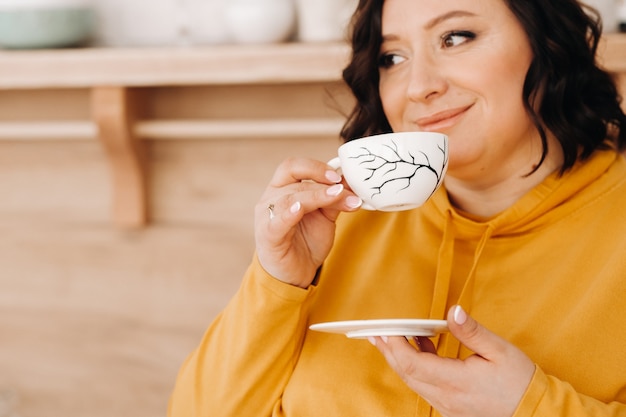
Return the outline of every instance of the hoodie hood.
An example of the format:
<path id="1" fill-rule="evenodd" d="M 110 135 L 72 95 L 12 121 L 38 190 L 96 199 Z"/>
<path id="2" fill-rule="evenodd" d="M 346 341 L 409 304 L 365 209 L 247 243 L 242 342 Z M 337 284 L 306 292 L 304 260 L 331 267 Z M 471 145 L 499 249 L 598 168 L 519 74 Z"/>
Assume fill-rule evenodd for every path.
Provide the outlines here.
<path id="1" fill-rule="evenodd" d="M 458 212 L 450 203 L 444 185 L 424 207 L 425 214 L 434 222 L 441 223 L 441 219 L 450 216 L 455 230 L 455 237 L 462 239 L 475 239 L 483 236 L 487 228 L 492 229 L 492 236 L 503 236 L 528 232 L 553 223 L 565 214 L 572 212 L 572 204 L 581 206 L 594 199 L 601 193 L 605 192 L 605 187 L 595 187 L 595 191 L 587 190 L 589 185 L 599 180 L 620 157 L 615 151 L 602 151 L 595 154 L 587 161 L 577 163 L 572 169 L 561 176 L 557 173 L 551 174 L 541 183 L 519 199 L 516 203 L 501 213 L 486 221 L 475 221 Z M 581 193 L 582 189 L 588 192 Z"/>
<path id="2" fill-rule="evenodd" d="M 454 262 L 455 242 L 462 240 L 477 242 L 471 267 L 464 280 L 464 284 L 456 304 L 461 304 L 467 311 L 471 311 L 473 288 L 476 269 L 480 262 L 483 251 L 489 240 L 493 238 L 532 232 L 557 222 L 612 188 L 610 183 L 596 188 L 588 186 L 601 180 L 618 159 L 623 162 L 615 151 L 604 151 L 597 153 L 588 160 L 578 164 L 562 176 L 557 173 L 551 174 L 540 184 L 523 196 L 512 206 L 489 220 L 477 221 L 469 218 L 458 211 L 450 203 L 445 187 L 439 190 L 423 208 L 425 216 L 440 229 L 443 237 L 438 253 L 437 270 L 430 316 L 437 319 L 445 318 L 452 271 Z M 444 336 L 438 345 L 440 354 L 450 357 L 458 357 L 459 343 L 451 337 Z M 610 176 L 606 176 L 607 181 L 615 181 Z"/>

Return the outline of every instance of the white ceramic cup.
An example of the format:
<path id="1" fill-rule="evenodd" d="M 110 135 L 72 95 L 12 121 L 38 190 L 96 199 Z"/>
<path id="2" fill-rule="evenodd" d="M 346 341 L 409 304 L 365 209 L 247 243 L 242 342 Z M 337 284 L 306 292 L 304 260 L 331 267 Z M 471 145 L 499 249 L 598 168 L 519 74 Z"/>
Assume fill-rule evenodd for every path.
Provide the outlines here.
<path id="1" fill-rule="evenodd" d="M 363 208 L 370 210 L 389 211 L 407 210 L 418 207 L 427 201 L 441 185 L 448 166 L 448 137 L 442 133 L 430 132 L 398 132 L 371 136 L 352 140 L 341 145 L 338 150 L 338 156 L 327 163 L 332 167 L 340 171 L 353 192 L 363 200 Z"/>

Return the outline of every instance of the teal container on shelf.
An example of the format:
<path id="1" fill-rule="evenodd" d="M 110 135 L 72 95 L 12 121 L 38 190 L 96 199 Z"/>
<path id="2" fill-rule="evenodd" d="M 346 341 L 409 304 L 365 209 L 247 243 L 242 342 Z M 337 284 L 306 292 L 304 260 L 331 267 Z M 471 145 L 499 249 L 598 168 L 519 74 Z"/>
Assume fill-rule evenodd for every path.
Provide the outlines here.
<path id="1" fill-rule="evenodd" d="M 11 49 L 38 49 L 72 47 L 85 45 L 89 41 L 94 29 L 95 18 L 93 9 L 88 5 L 75 2 L 64 3 L 59 1 L 47 3 L 43 1 L 35 2 L 21 1 L 13 3 L 8 0 L 0 1 L 0 48 Z"/>

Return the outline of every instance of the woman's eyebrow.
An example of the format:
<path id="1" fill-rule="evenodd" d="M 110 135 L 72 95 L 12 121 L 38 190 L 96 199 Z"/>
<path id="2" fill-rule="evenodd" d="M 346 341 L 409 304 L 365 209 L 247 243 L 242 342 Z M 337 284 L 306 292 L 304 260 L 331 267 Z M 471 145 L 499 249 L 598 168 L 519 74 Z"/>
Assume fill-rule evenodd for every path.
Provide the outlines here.
<path id="1" fill-rule="evenodd" d="M 477 15 L 468 11 L 459 10 L 455 10 L 443 14 L 432 19 L 425 24 L 424 29 L 430 29 L 436 26 L 444 21 L 454 18 L 463 17 L 473 17 Z"/>
<path id="2" fill-rule="evenodd" d="M 431 29 L 441 23 L 448 20 L 456 18 L 467 17 L 476 17 L 476 14 L 468 11 L 460 10 L 452 10 L 454 11 L 447 12 L 439 16 L 434 17 L 434 18 L 427 22 L 424 26 L 425 29 Z M 399 39 L 399 37 L 393 34 L 383 34 L 382 39 L 383 43 L 386 41 L 393 41 Z"/>

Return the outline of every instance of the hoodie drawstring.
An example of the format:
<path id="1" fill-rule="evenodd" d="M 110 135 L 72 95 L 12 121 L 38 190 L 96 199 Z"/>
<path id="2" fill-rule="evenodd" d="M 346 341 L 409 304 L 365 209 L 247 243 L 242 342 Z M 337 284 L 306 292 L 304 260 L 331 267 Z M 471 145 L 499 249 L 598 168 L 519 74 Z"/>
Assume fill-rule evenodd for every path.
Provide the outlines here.
<path id="1" fill-rule="evenodd" d="M 466 311 L 470 312 L 472 305 L 472 296 L 474 292 L 474 287 L 476 270 L 486 244 L 493 234 L 495 226 L 489 223 L 478 244 L 474 253 L 473 263 L 464 284 L 458 299 L 455 304 L 461 305 Z M 460 346 L 460 342 L 455 338 L 448 334 L 446 334 L 442 341 L 442 346 L 438 348 L 439 353 L 445 357 L 458 357 Z"/>
<path id="2" fill-rule="evenodd" d="M 446 217 L 443 235 L 443 240 L 438 253 L 437 267 L 434 285 L 433 296 L 430 313 L 430 319 L 438 319 L 445 317 L 445 313 L 451 278 L 453 261 L 454 247 L 454 228 L 451 210 L 446 212 Z"/>
<path id="3" fill-rule="evenodd" d="M 430 315 L 430 319 L 445 319 L 454 258 L 454 248 L 455 236 L 452 211 L 447 210 L 442 243 L 438 255 L 438 260 Z M 474 253 L 473 263 L 464 284 L 456 304 L 460 304 L 469 312 L 471 307 L 471 297 L 473 293 L 476 269 L 485 246 L 496 228 L 493 224 L 489 224 L 481 237 Z M 440 355 L 454 358 L 458 356 L 461 343 L 449 334 L 444 334 L 437 337 L 434 342 Z M 438 415 L 426 400 L 419 396 L 417 404 L 416 415 L 422 417 Z"/>
<path id="4" fill-rule="evenodd" d="M 495 227 L 492 223 L 488 225 L 480 240 L 474 253 L 473 264 L 460 294 L 457 304 L 461 304 L 468 312 L 471 308 L 471 296 L 473 293 L 476 269 L 487 241 L 492 237 Z"/>
<path id="5" fill-rule="evenodd" d="M 429 317 L 432 319 L 439 319 L 445 316 L 447 301 L 452 273 L 455 235 L 452 214 L 449 209 L 446 213 L 442 244 L 439 249 L 437 263 L 437 267 L 434 285 L 432 303 Z M 416 415 L 422 417 L 431 416 L 433 410 L 430 404 L 420 396 L 417 402 Z M 439 340 L 439 336 L 433 341 L 436 346 Z"/>

